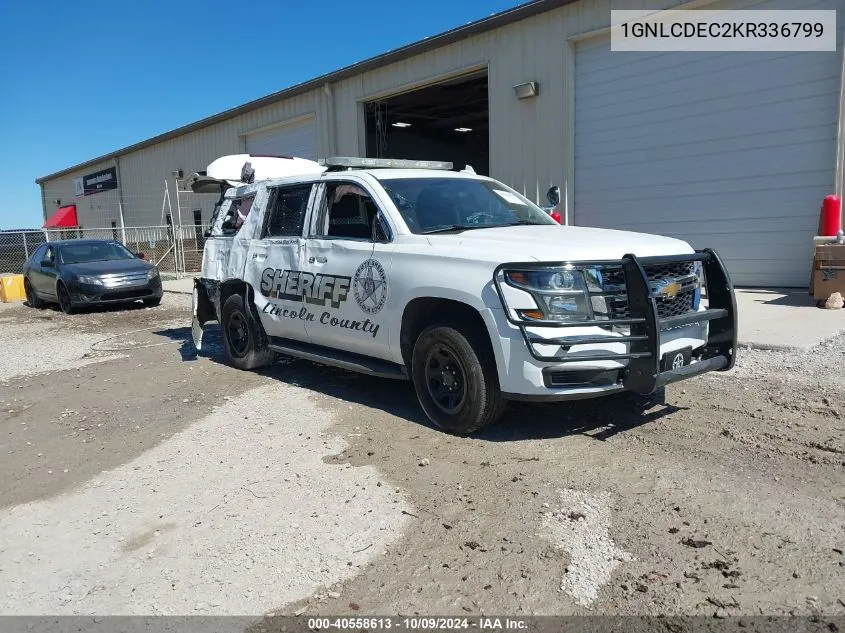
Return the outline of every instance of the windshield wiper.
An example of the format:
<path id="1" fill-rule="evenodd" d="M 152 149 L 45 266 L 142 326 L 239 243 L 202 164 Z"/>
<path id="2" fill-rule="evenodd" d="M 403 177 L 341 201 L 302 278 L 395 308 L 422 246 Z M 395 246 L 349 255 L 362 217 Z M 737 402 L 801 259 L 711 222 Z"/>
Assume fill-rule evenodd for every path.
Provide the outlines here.
<path id="1" fill-rule="evenodd" d="M 540 223 L 535 221 L 529 220 L 520 220 L 518 221 L 509 223 L 505 226 L 531 225 L 547 225 L 544 223 Z"/>
<path id="2" fill-rule="evenodd" d="M 455 224 L 447 226 L 422 231 L 421 234 L 431 234 L 455 231 L 473 230 L 474 229 L 490 228 L 489 226 L 481 225 L 464 225 Z"/>

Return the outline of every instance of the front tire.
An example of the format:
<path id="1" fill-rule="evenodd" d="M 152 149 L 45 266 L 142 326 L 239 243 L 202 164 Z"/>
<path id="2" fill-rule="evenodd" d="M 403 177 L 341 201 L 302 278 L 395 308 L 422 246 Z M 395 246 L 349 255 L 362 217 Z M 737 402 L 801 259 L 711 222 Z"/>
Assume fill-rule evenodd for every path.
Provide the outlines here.
<path id="1" fill-rule="evenodd" d="M 70 315 L 74 313 L 76 310 L 72 302 L 69 292 L 63 283 L 59 283 L 57 287 L 57 297 L 59 302 L 59 306 L 63 313 Z"/>
<path id="2" fill-rule="evenodd" d="M 24 287 L 27 305 L 32 308 L 36 309 L 40 309 L 45 306 L 34 290 L 29 279 L 25 277 L 24 282 Z"/>
<path id="3" fill-rule="evenodd" d="M 501 394 L 495 362 L 489 344 L 484 335 L 466 323 L 445 323 L 430 326 L 421 333 L 415 344 L 412 355 L 412 379 L 419 402 L 428 418 L 442 429 L 457 434 L 466 435 L 501 419 L 505 409 L 505 402 Z"/>
<path id="4" fill-rule="evenodd" d="M 275 353 L 266 346 L 265 337 L 259 321 L 254 321 L 248 313 L 242 295 L 234 294 L 225 301 L 221 313 L 222 321 L 221 326 L 224 346 L 231 365 L 241 370 L 251 370 L 271 365 L 275 359 Z"/>

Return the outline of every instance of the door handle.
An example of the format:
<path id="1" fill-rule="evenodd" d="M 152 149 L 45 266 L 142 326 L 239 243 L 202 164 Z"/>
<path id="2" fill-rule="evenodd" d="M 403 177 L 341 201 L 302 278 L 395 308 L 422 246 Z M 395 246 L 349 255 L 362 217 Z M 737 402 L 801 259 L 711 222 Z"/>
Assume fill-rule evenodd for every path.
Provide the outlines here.
<path id="1" fill-rule="evenodd" d="M 328 259 L 324 256 L 320 256 L 316 257 L 316 258 L 312 256 L 311 258 L 310 256 L 308 262 L 313 264 L 316 260 L 317 263 L 326 263 Z"/>

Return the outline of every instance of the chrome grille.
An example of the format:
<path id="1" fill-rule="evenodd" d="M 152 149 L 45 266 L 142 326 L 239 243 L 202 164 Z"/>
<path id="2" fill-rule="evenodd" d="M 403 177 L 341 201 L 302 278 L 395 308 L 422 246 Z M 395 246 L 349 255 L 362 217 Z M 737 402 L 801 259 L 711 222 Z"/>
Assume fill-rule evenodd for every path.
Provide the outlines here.
<path id="1" fill-rule="evenodd" d="M 103 284 L 106 288 L 118 288 L 146 284 L 147 280 L 147 271 L 139 271 L 130 273 L 101 275 L 100 278 Z"/>
<path id="2" fill-rule="evenodd" d="M 675 296 L 655 296 L 659 318 L 666 318 L 681 315 L 693 309 L 698 282 L 693 262 L 672 262 L 672 263 L 644 266 L 650 285 L 654 288 L 674 281 L 680 285 L 680 289 Z M 630 317 L 629 309 L 622 268 L 605 268 L 601 272 L 608 319 L 624 319 Z"/>

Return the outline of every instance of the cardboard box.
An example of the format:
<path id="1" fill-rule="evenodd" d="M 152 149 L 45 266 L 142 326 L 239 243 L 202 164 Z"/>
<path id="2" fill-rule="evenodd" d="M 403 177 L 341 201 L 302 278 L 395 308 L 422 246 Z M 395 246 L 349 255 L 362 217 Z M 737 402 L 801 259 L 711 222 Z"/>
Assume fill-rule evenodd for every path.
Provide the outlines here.
<path id="1" fill-rule="evenodd" d="M 25 299 L 25 295 L 23 279 L 23 275 L 5 275 L 0 277 L 0 302 L 22 301 Z"/>
<path id="2" fill-rule="evenodd" d="M 841 292 L 845 297 L 845 244 L 820 244 L 815 246 L 812 276 L 810 286 L 810 293 L 816 301 L 825 301 L 833 292 Z"/>

